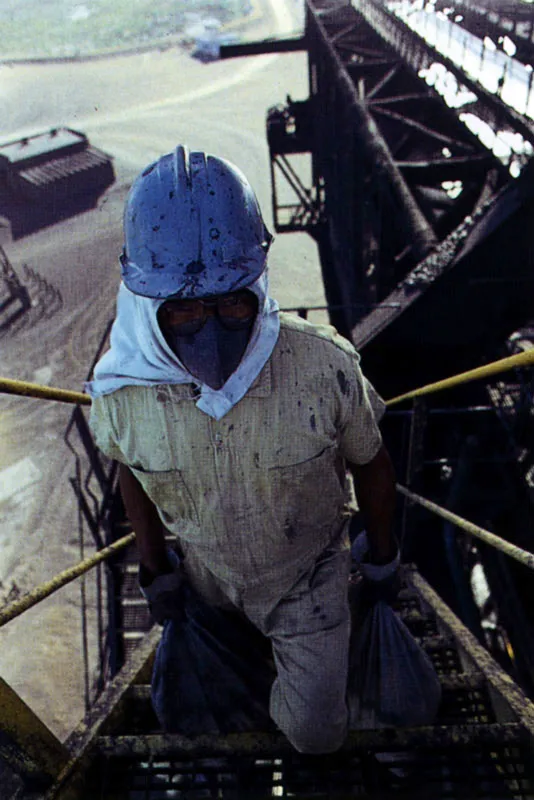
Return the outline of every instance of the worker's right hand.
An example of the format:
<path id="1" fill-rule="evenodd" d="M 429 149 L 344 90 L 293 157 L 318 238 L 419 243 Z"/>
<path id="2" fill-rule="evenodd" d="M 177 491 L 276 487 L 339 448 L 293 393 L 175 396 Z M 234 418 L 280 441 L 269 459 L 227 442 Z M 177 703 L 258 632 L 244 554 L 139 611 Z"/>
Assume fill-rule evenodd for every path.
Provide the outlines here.
<path id="1" fill-rule="evenodd" d="M 365 604 L 372 605 L 379 601 L 383 601 L 389 604 L 393 603 L 396 599 L 401 588 L 401 579 L 399 571 L 400 563 L 400 557 L 398 552 L 395 557 L 389 562 L 383 565 L 376 565 L 369 562 L 361 562 L 360 569 L 363 580 L 363 596 Z"/>
<path id="2" fill-rule="evenodd" d="M 142 570 L 140 570 L 139 588 L 148 603 L 151 615 L 156 623 L 163 625 L 165 621 L 172 619 L 178 620 L 183 618 L 183 573 L 180 560 L 174 552 L 168 551 L 169 560 L 172 565 L 172 571 L 155 577 L 146 586 L 146 581 L 142 579 Z"/>
<path id="3" fill-rule="evenodd" d="M 394 602 L 401 588 L 400 565 L 400 553 L 398 549 L 395 555 L 387 563 L 375 564 L 370 558 L 369 546 L 366 532 L 364 530 L 356 539 L 352 546 L 352 556 L 360 574 L 362 583 L 360 593 L 362 604 L 371 605 L 379 601 L 390 603 Z"/>

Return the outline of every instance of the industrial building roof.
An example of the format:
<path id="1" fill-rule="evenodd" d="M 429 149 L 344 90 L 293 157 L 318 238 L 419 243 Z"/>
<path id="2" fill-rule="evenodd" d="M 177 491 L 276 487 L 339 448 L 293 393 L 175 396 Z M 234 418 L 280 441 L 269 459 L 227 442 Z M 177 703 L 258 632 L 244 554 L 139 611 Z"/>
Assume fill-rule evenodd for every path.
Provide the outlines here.
<path id="1" fill-rule="evenodd" d="M 54 128 L 47 132 L 23 138 L 0 145 L 0 161 L 8 162 L 13 167 L 17 167 L 23 162 L 57 154 L 62 151 L 68 151 L 72 149 L 78 149 L 86 144 L 87 140 L 84 134 L 67 128 Z"/>

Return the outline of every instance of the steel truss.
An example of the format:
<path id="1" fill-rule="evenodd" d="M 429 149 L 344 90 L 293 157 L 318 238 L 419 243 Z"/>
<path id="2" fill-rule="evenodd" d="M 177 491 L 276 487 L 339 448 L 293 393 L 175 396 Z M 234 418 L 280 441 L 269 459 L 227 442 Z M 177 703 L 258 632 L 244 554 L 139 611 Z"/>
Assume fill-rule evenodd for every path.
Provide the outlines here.
<path id="1" fill-rule="evenodd" d="M 403 45 L 395 48 L 365 20 L 384 13 L 367 4 L 364 10 L 342 3 L 308 2 L 306 36 L 309 53 L 310 99 L 269 110 L 267 127 L 273 178 L 273 210 L 278 231 L 306 230 L 319 242 L 330 304 L 359 306 L 336 315 L 334 322 L 345 334 L 395 287 L 408 272 L 510 179 L 506 167 L 471 133 L 439 96 L 416 75 L 424 60 L 420 47 L 418 66 L 405 57 L 415 35 L 405 28 Z M 308 152 L 312 167 L 312 183 L 308 187 L 291 159 Z M 279 183 L 282 178 L 290 185 L 295 200 L 292 205 L 279 202 Z M 332 280 L 332 260 L 337 266 L 336 282 Z M 402 23 L 387 17 L 396 30 Z M 430 63 L 430 54 L 425 50 L 426 62 Z"/>

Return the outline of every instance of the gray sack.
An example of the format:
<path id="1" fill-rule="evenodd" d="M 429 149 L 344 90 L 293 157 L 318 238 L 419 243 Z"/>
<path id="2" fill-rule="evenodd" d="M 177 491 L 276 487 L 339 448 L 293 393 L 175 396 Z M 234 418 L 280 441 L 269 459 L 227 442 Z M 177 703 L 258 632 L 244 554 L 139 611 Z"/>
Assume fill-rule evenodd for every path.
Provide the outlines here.
<path id="1" fill-rule="evenodd" d="M 355 729 L 425 725 L 432 723 L 436 715 L 441 697 L 441 688 L 439 680 L 431 661 L 391 606 L 381 600 L 353 615 L 353 628 L 351 643 L 348 694 L 350 714 L 350 728 Z"/>

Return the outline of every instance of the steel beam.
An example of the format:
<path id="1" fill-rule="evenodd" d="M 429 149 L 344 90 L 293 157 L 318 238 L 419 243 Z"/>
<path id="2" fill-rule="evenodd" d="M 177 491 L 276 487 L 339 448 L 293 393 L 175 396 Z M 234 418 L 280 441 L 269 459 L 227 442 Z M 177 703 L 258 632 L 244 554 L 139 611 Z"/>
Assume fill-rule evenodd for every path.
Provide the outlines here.
<path id="1" fill-rule="evenodd" d="M 413 244 L 414 255 L 418 260 L 427 255 L 437 242 L 437 237 L 416 202 L 400 170 L 393 159 L 389 149 L 376 124 L 339 56 L 319 14 L 309 2 L 308 25 L 315 29 L 315 34 L 323 44 L 321 51 L 325 56 L 329 71 L 344 96 L 344 100 L 353 120 L 354 132 L 361 142 L 376 170 L 385 174 L 391 188 L 398 199 L 407 228 L 407 235 Z"/>
<path id="2" fill-rule="evenodd" d="M 4 680 L 0 678 L 0 757 L 4 760 L 26 781 L 33 784 L 51 782 L 68 760 L 68 751 L 18 695 Z"/>
<path id="3" fill-rule="evenodd" d="M 300 51 L 306 50 L 307 44 L 305 37 L 288 37 L 281 39 L 268 39 L 257 41 L 247 42 L 236 44 L 221 45 L 220 50 L 220 58 L 223 59 L 271 53 L 276 53 Z"/>
<path id="4" fill-rule="evenodd" d="M 414 571 L 410 578 L 411 583 L 425 601 L 431 606 L 437 617 L 439 623 L 454 639 L 474 668 L 485 676 L 487 681 L 497 714 L 503 720 L 511 721 L 520 725 L 530 746 L 534 748 L 534 703 L 530 700 L 526 696 L 512 679 L 497 663 L 471 632 L 467 629 L 418 572 Z"/>
<path id="5" fill-rule="evenodd" d="M 97 741 L 97 751 L 106 758 L 166 759 L 182 757 L 197 758 L 212 756 L 253 756 L 257 758 L 274 758 L 294 751 L 287 739 L 279 735 L 262 733 L 237 733 L 224 736 L 205 735 L 192 739 L 176 734 L 161 734 L 99 737 Z M 520 724 L 506 723 L 502 724 L 473 724 L 411 728 L 390 728 L 356 731 L 350 733 L 346 742 L 339 752 L 348 754 L 362 750 L 370 751 L 409 750 L 420 748 L 430 749 L 444 747 L 450 748 L 485 745 L 522 745 L 524 732 Z"/>
<path id="6" fill-rule="evenodd" d="M 433 62 L 441 63 L 456 77 L 459 82 L 473 92 L 477 98 L 476 104 L 470 106 L 470 110 L 482 118 L 496 131 L 504 128 L 513 132 L 518 132 L 528 141 L 534 144 L 534 123 L 501 101 L 499 97 L 486 90 L 482 85 L 471 79 L 453 62 L 408 27 L 381 3 L 376 0 L 354 0 L 354 5 L 366 20 L 406 63 L 418 72 L 422 69 L 430 67 Z"/>
<path id="7" fill-rule="evenodd" d="M 161 627 L 155 626 L 138 646 L 131 658 L 106 689 L 79 726 L 65 742 L 70 758 L 45 796 L 42 800 L 74 800 L 83 797 L 85 772 L 89 767 L 94 756 L 94 749 L 97 737 L 106 730 L 106 725 L 112 728 L 119 725 L 124 714 L 130 687 L 136 683 L 147 683 L 150 677 L 155 650 L 161 636 Z"/>

